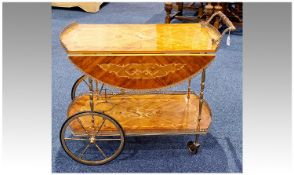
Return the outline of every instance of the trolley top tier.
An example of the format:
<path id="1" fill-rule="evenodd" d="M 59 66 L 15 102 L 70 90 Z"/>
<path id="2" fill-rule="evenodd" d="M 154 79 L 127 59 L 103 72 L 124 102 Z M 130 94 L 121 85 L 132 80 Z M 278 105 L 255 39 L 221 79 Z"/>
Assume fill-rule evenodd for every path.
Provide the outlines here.
<path id="1" fill-rule="evenodd" d="M 125 25 L 117 24 L 81 24 L 73 23 L 64 30 L 61 34 L 60 39 L 68 54 L 112 54 L 116 53 L 121 54 L 137 53 L 135 54 L 170 53 L 197 53 L 204 52 L 215 53 L 217 49 L 218 41 L 221 35 L 216 29 L 209 24 L 202 23 L 186 24 L 123 24 Z"/>

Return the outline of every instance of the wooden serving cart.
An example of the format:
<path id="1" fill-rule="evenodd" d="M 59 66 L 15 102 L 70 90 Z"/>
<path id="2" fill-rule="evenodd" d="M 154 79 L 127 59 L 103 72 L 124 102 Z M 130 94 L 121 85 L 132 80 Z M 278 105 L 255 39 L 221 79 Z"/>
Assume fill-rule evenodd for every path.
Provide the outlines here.
<path id="1" fill-rule="evenodd" d="M 77 80 L 73 86 L 71 93 L 72 101 L 68 108 L 67 119 L 60 130 L 60 140 L 63 148 L 70 157 L 81 163 L 89 165 L 100 165 L 115 159 L 121 152 L 125 144 L 125 136 L 192 134 L 196 136 L 195 141 L 190 141 L 186 144 L 190 152 L 196 154 L 200 145 L 198 139 L 199 135 L 207 133 L 211 122 L 211 112 L 209 106 L 204 100 L 205 70 L 214 59 L 221 40 L 225 33 L 236 29 L 223 13 L 217 12 L 206 22 L 188 24 L 71 24 L 62 32 L 60 38 L 70 60 L 84 75 Z M 201 86 L 199 96 L 190 89 L 192 77 L 201 72 Z M 221 33 L 209 23 L 217 16 L 226 24 L 227 28 Z M 161 90 L 183 82 L 188 82 L 188 91 L 174 91 L 170 92 Z M 88 90 L 83 93 L 78 94 L 77 89 L 84 83 Z M 118 91 L 106 89 L 106 87 L 115 87 Z"/>

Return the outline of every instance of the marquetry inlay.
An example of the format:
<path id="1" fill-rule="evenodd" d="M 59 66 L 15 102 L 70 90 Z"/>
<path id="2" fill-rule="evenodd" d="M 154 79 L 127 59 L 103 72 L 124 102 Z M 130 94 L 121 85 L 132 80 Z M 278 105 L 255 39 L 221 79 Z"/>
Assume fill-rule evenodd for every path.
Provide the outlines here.
<path id="1" fill-rule="evenodd" d="M 113 73 L 119 77 L 123 77 L 133 79 L 149 79 L 162 77 L 166 76 L 171 73 L 173 73 L 185 67 L 185 64 L 174 63 L 170 64 L 157 64 L 147 63 L 139 64 L 133 63 L 135 64 L 121 64 L 123 65 L 117 64 L 98 64 L 99 67 L 105 71 L 109 71 L 107 72 Z"/>
<path id="2" fill-rule="evenodd" d="M 97 99 L 94 95 L 94 101 L 95 105 L 94 110 L 102 112 L 103 111 L 108 115 L 112 117 L 120 123 L 126 133 L 126 134 L 151 132 L 156 133 L 191 133 L 195 132 L 198 123 L 197 119 L 198 115 L 199 97 L 193 93 L 188 100 L 186 94 L 150 94 L 138 95 L 134 94 L 132 95 L 123 95 L 111 96 L 107 99 L 107 103 L 112 104 L 113 108 L 109 111 L 109 107 L 100 104 L 104 101 L 103 96 Z M 90 110 L 89 95 L 84 95 L 76 98 L 69 107 L 68 112 L 68 116 L 71 116 L 78 112 Z M 201 115 L 200 130 L 203 131 L 207 131 L 211 122 L 211 113 L 208 104 L 203 102 L 202 117 Z M 71 124 L 72 129 L 77 133 L 83 133 L 83 130 L 78 122 Z M 92 126 L 91 116 L 82 120 L 84 127 L 90 128 Z M 113 130 L 115 127 L 110 124 L 112 123 L 106 123 L 101 130 L 108 131 Z M 95 121 L 95 128 L 100 125 L 101 121 Z"/>
<path id="3" fill-rule="evenodd" d="M 67 52 L 72 63 L 85 74 L 108 85 L 126 89 L 145 90 L 165 88 L 190 79 L 209 65 L 214 59 L 217 47 L 217 43 L 213 42 L 220 38 L 220 33 L 212 27 L 203 23 L 195 24 L 99 24 L 73 24 L 67 27 L 62 33 L 60 39 Z"/>

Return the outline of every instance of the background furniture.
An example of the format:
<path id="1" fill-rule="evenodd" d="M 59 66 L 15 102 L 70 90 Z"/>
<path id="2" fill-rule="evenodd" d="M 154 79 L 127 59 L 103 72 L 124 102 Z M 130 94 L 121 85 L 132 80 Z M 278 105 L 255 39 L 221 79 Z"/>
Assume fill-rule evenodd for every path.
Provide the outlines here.
<path id="1" fill-rule="evenodd" d="M 52 2 L 52 6 L 57 7 L 70 8 L 74 7 L 78 7 L 82 9 L 87 12 L 91 13 L 95 13 L 99 11 L 100 9 L 100 7 L 103 2 Z"/>
<path id="2" fill-rule="evenodd" d="M 193 3 L 188 3 L 178 2 L 174 3 L 168 2 L 164 4 L 166 5 L 165 6 L 166 15 L 165 22 L 168 23 L 169 23 L 174 19 L 189 21 L 197 22 L 202 18 L 204 13 L 203 14 L 204 8 L 203 3 L 197 3 L 199 4 Z M 191 16 L 183 15 L 183 11 L 185 10 L 194 11 L 194 16 Z M 176 11 L 173 15 L 172 13 L 173 9 L 177 10 Z"/>
<path id="3" fill-rule="evenodd" d="M 208 20 L 211 16 L 214 13 L 219 11 L 223 12 L 226 16 L 238 26 L 242 25 L 242 3 L 213 3 L 209 2 L 205 3 L 200 2 L 198 3 L 188 3 L 178 2 L 174 3 L 168 2 L 166 3 L 165 4 L 165 9 L 166 13 L 165 22 L 167 23 L 171 23 L 173 19 L 177 19 L 183 21 L 198 22 L 201 20 Z M 221 18 L 217 17 L 213 20 L 213 24 L 215 28 L 219 28 L 220 26 L 220 19 Z M 183 13 L 185 10 L 194 11 L 194 12 L 193 16 L 190 16 Z"/>

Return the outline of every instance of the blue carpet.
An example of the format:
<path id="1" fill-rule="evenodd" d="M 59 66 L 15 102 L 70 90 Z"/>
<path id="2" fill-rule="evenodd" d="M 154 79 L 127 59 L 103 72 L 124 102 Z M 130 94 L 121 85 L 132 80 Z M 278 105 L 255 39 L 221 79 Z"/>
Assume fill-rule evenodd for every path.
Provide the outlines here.
<path id="1" fill-rule="evenodd" d="M 52 90 L 53 94 L 52 101 L 52 171 L 55 172 L 242 172 L 242 30 L 237 31 L 231 35 L 231 47 L 226 46 L 224 40 L 222 43 L 215 60 L 207 70 L 207 76 L 205 92 L 205 98 L 210 105 L 213 115 L 213 121 L 208 135 L 201 136 L 200 140 L 202 145 L 198 155 L 193 155 L 189 154 L 186 148 L 186 142 L 195 138 L 189 135 L 179 136 L 159 136 L 131 137 L 127 138 L 126 145 L 121 155 L 116 159 L 108 164 L 101 166 L 88 166 L 80 164 L 69 158 L 63 150 L 59 141 L 59 131 L 66 118 L 66 114 L 67 108 L 70 102 L 70 91 L 74 81 L 82 74 L 69 61 L 66 54 L 59 41 L 59 34 L 66 26 L 74 21 L 81 23 L 164 23 L 165 12 L 164 11 L 163 3 L 108 3 L 96 14 L 86 13 L 78 9 L 52 9 Z M 196 76 L 192 82 L 192 89 L 198 92 L 200 80 L 200 76 Z M 185 88 L 183 84 L 174 89 Z"/>

